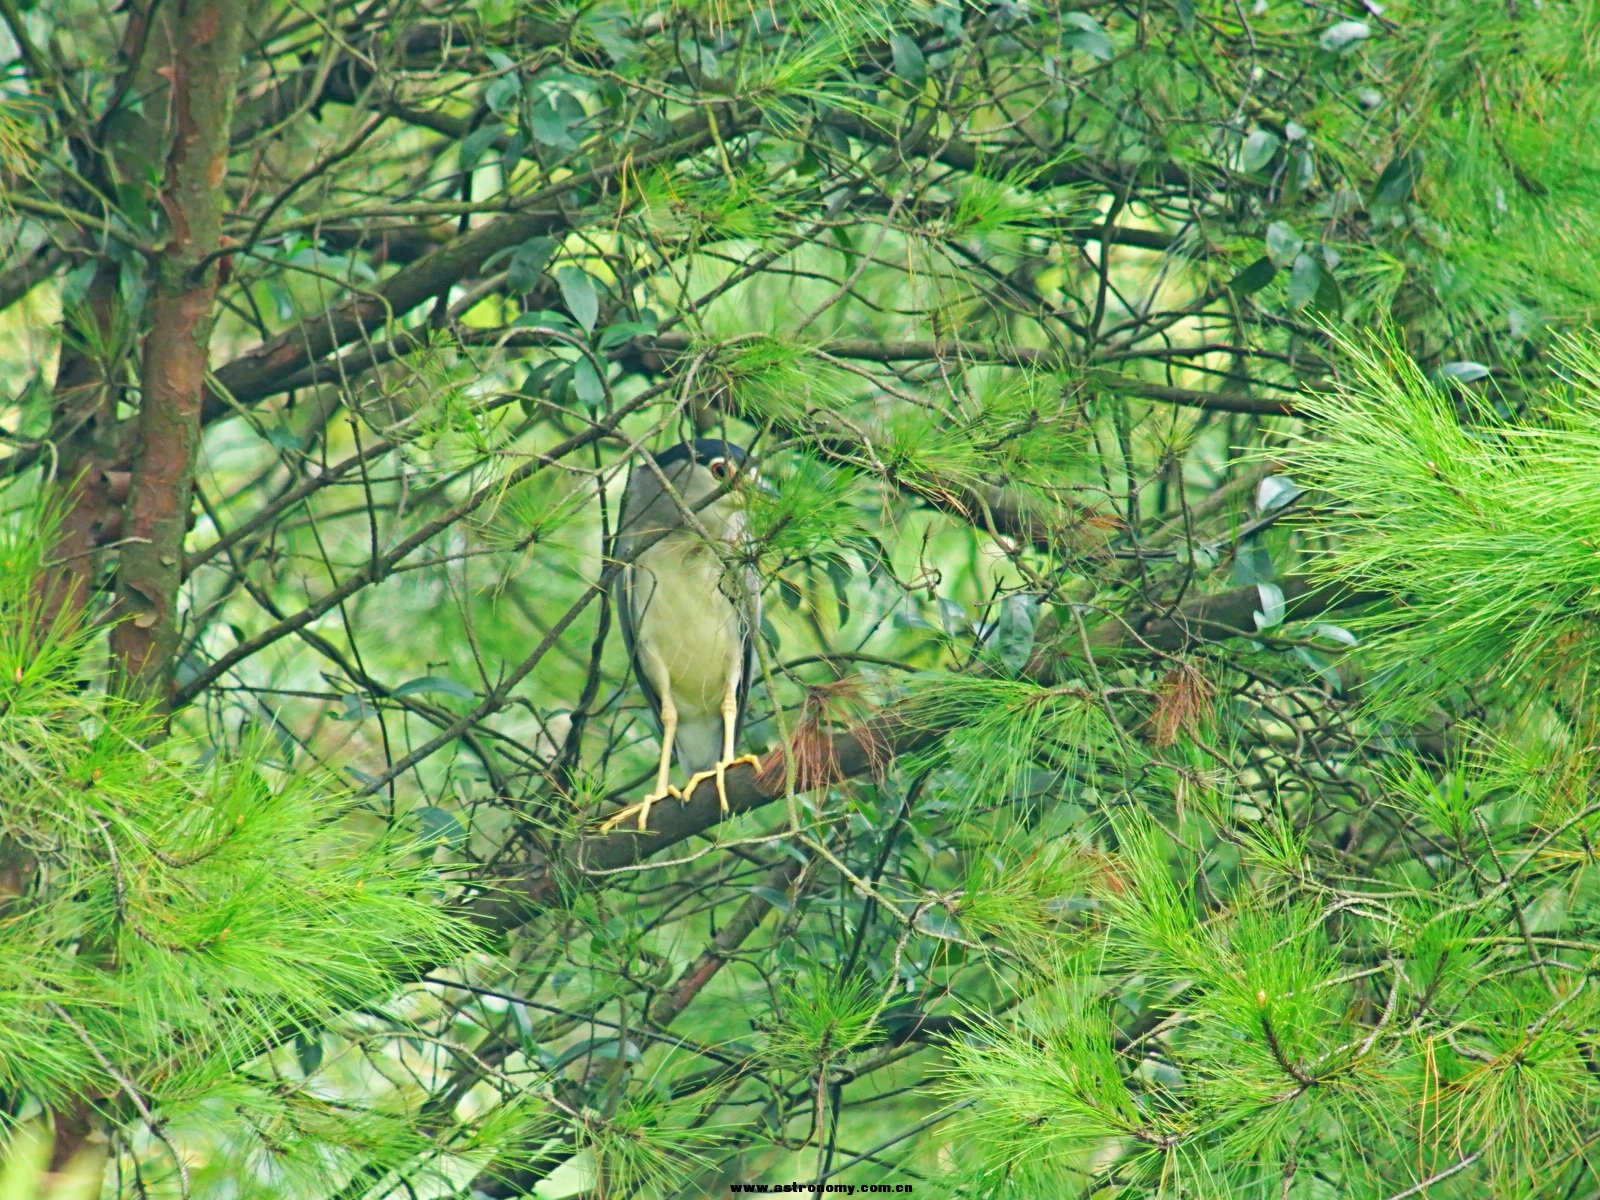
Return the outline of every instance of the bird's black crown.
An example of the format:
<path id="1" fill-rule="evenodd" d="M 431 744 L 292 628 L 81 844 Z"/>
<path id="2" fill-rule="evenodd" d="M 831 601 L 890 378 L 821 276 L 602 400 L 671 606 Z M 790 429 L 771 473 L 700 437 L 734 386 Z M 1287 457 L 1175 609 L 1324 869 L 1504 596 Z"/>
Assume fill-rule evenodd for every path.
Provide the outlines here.
<path id="1" fill-rule="evenodd" d="M 657 465 L 663 470 L 679 462 L 691 459 L 696 462 L 707 463 L 718 458 L 726 459 L 743 468 L 748 461 L 748 455 L 745 449 L 736 444 L 719 439 L 702 438 L 694 441 L 681 443 L 656 456 Z"/>

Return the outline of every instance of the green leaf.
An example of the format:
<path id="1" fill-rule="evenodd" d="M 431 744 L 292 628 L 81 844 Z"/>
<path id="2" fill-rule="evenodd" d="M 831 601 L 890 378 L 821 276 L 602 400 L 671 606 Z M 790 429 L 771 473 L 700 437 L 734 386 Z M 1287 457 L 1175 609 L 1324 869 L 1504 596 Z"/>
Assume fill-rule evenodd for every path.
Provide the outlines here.
<path id="1" fill-rule="evenodd" d="M 632 1041 L 612 1038 L 597 1042 L 593 1051 L 593 1057 L 599 1059 L 623 1059 L 629 1062 L 638 1062 L 642 1057 L 642 1051 L 638 1044 Z"/>
<path id="2" fill-rule="evenodd" d="M 1271 163 L 1281 144 L 1279 136 L 1268 130 L 1258 128 L 1251 131 L 1245 139 L 1240 154 L 1240 167 L 1243 172 L 1252 173 L 1262 170 Z"/>
<path id="3" fill-rule="evenodd" d="M 1239 296 L 1252 294 L 1267 286 L 1274 278 L 1278 269 L 1269 257 L 1264 256 L 1256 260 L 1244 268 L 1230 280 L 1226 286 L 1227 290 Z"/>
<path id="4" fill-rule="evenodd" d="M 452 813 L 436 806 L 425 806 L 415 811 L 414 816 L 422 842 L 428 846 L 446 845 L 452 848 L 460 848 L 467 841 L 467 831 L 458 818 Z"/>
<path id="5" fill-rule="evenodd" d="M 340 721 L 358 722 L 374 714 L 375 710 L 368 705 L 363 694 L 355 692 L 343 694 L 341 699 L 342 711 L 333 718 Z"/>
<path id="6" fill-rule="evenodd" d="M 1297 484 L 1288 475 L 1272 475 L 1263 479 L 1258 486 L 1256 497 L 1256 508 L 1262 514 L 1267 514 L 1283 507 L 1304 493 L 1304 489 Z"/>
<path id="7" fill-rule="evenodd" d="M 1031 656 L 1034 643 L 1039 602 L 1036 595 L 1018 593 L 1006 596 L 1001 602 L 999 614 L 985 641 L 995 652 L 1005 667 L 1014 672 L 1021 671 Z"/>
<path id="8" fill-rule="evenodd" d="M 476 692 L 451 678 L 432 675 L 427 675 L 412 679 L 394 688 L 391 694 L 396 697 L 418 694 L 434 693 L 447 695 L 467 700 L 476 700 Z"/>
<path id="9" fill-rule="evenodd" d="M 490 123 L 471 132 L 462 140 L 458 152 L 460 169 L 464 171 L 471 169 L 482 156 L 485 150 L 506 131 L 497 123 Z"/>
<path id="10" fill-rule="evenodd" d="M 852 146 L 849 135 L 837 126 L 823 122 L 818 125 L 818 132 L 824 141 L 839 155 L 847 158 L 851 156 Z"/>
<path id="11" fill-rule="evenodd" d="M 1060 40 L 1063 45 L 1080 50 L 1102 61 L 1110 61 L 1114 54 L 1113 45 L 1097 20 L 1086 13 L 1070 12 L 1062 18 L 1064 27 Z"/>
<path id="12" fill-rule="evenodd" d="M 1358 642 L 1357 636 L 1345 628 L 1327 623 L 1317 623 L 1309 626 L 1308 632 L 1313 636 L 1324 638 L 1348 647 L 1355 646 Z"/>
<path id="13" fill-rule="evenodd" d="M 1261 538 L 1253 536 L 1244 541 L 1235 552 L 1232 574 L 1233 582 L 1239 586 L 1250 586 L 1274 580 L 1276 572 L 1270 551 Z"/>
<path id="14" fill-rule="evenodd" d="M 916 603 L 907 598 L 895 612 L 893 622 L 897 627 L 909 629 L 920 629 L 931 630 L 935 627 L 925 617 Z"/>
<path id="15" fill-rule="evenodd" d="M 926 62 L 921 49 L 913 39 L 904 33 L 896 32 L 890 35 L 890 45 L 894 75 L 916 89 L 920 89 L 926 81 Z"/>
<path id="16" fill-rule="evenodd" d="M 1342 682 L 1336 669 L 1325 657 L 1310 648 L 1303 646 L 1295 646 L 1292 653 L 1320 676 L 1335 694 L 1342 692 Z"/>
<path id="17" fill-rule="evenodd" d="M 594 19 L 591 9 L 585 12 L 584 32 L 603 48 L 614 66 L 620 66 L 641 56 L 642 45 L 629 36 L 630 26 L 624 17 Z"/>
<path id="18" fill-rule="evenodd" d="M 755 886 L 750 889 L 751 894 L 765 901 L 770 905 L 785 914 L 792 912 L 793 904 L 789 896 L 782 892 L 766 886 Z"/>
<path id="19" fill-rule="evenodd" d="M 117 182 L 115 189 L 117 207 L 132 228 L 144 234 L 154 228 L 152 214 L 144 188 L 136 182 Z"/>
<path id="20" fill-rule="evenodd" d="M 478 19 L 486 29 L 509 22 L 516 15 L 518 8 L 517 0 L 475 0 Z"/>
<path id="21" fill-rule="evenodd" d="M 587 332 L 592 332 L 598 319 L 599 303 L 593 280 L 582 270 L 572 267 L 566 267 L 557 272 L 557 278 L 564 303 L 571 314 Z"/>
<path id="22" fill-rule="evenodd" d="M 1184 539 L 1174 548 L 1178 561 L 1192 566 L 1201 573 L 1209 572 L 1217 567 L 1221 559 L 1216 546 L 1207 542 Z"/>
<path id="23" fill-rule="evenodd" d="M 775 576 L 775 581 L 781 600 L 786 607 L 797 608 L 802 604 L 803 595 L 799 587 L 784 575 L 780 574 Z"/>
<path id="24" fill-rule="evenodd" d="M 118 290 L 125 316 L 131 323 L 136 325 L 143 310 L 147 293 L 144 259 L 130 255 L 119 263 Z"/>
<path id="25" fill-rule="evenodd" d="M 507 286 L 514 292 L 526 292 L 533 289 L 556 250 L 556 241 L 547 237 L 535 237 L 524 242 L 512 252 L 507 275 Z"/>
<path id="26" fill-rule="evenodd" d="M 540 310 L 518 316 L 512 323 L 512 328 L 531 328 L 546 327 L 564 331 L 576 329 L 568 315 L 549 310 Z"/>
<path id="27" fill-rule="evenodd" d="M 531 106 L 531 132 L 535 140 L 542 145 L 555 150 L 575 149 L 577 143 L 571 132 L 573 126 L 582 122 L 585 115 L 581 104 L 568 92 L 558 91 L 547 94 Z"/>
<path id="28" fill-rule="evenodd" d="M 66 273 L 61 284 L 61 304 L 64 309 L 71 309 L 80 303 L 85 295 L 98 267 L 94 262 L 86 262 Z"/>
<path id="29" fill-rule="evenodd" d="M 1472 361 L 1453 361 L 1442 365 L 1437 373 L 1443 380 L 1464 384 L 1475 382 L 1491 375 L 1490 369 L 1483 364 Z"/>
<path id="30" fill-rule="evenodd" d="M 966 608 L 958 601 L 945 597 L 939 597 L 937 603 L 940 619 L 946 633 L 953 637 L 959 636 L 967 631 L 971 624 Z"/>
<path id="31" fill-rule="evenodd" d="M 528 139 L 521 130 L 512 133 L 508 139 L 501 161 L 501 170 L 508 179 L 521 162 L 528 145 Z"/>
<path id="32" fill-rule="evenodd" d="M 1304 249 L 1304 239 L 1292 226 L 1285 222 L 1278 221 L 1270 224 L 1267 229 L 1265 238 L 1267 255 L 1275 267 L 1281 268 L 1290 266 Z"/>
<path id="33" fill-rule="evenodd" d="M 652 319 L 639 321 L 614 323 L 602 328 L 597 345 L 602 354 L 610 351 L 637 337 L 652 335 L 658 328 L 656 321 Z"/>
<path id="34" fill-rule="evenodd" d="M 1256 585 L 1262 608 L 1253 614 L 1257 629 L 1264 630 L 1282 624 L 1286 613 L 1286 605 L 1284 596 L 1280 587 L 1273 583 L 1261 582 Z"/>
<path id="35" fill-rule="evenodd" d="M 1336 277 L 1333 272 L 1333 260 L 1336 256 L 1324 251 L 1324 269 L 1316 292 L 1313 298 L 1313 310 L 1319 314 L 1336 315 L 1342 310 L 1342 296 Z"/>
<path id="36" fill-rule="evenodd" d="M 297 1061 L 304 1076 L 309 1076 L 316 1072 L 323 1060 L 323 1044 L 320 1034 L 303 1032 L 294 1037 L 294 1050 Z"/>
<path id="37" fill-rule="evenodd" d="M 549 379 L 548 392 L 549 399 L 554 405 L 565 406 L 567 399 L 567 394 L 572 382 L 572 369 L 570 365 L 564 365 Z"/>
<path id="38" fill-rule="evenodd" d="M 521 97 L 521 84 L 519 79 L 514 73 L 501 75 L 490 84 L 484 94 L 484 103 L 495 115 L 503 115 L 516 107 Z"/>
<path id="39" fill-rule="evenodd" d="M 1375 186 L 1371 207 L 1375 209 L 1392 208 L 1402 203 L 1409 197 L 1421 175 L 1423 160 L 1421 152 L 1413 149 L 1396 156 L 1382 171 Z"/>
<path id="40" fill-rule="evenodd" d="M 1309 255 L 1302 253 L 1296 257 L 1291 272 L 1287 292 L 1287 302 L 1292 309 L 1304 308 L 1316 295 L 1322 283 L 1324 268 L 1318 260 Z"/>
<path id="41" fill-rule="evenodd" d="M 606 392 L 604 381 L 600 377 L 594 365 L 586 356 L 577 360 L 573 365 L 572 378 L 574 391 L 580 403 L 590 410 L 599 409 L 604 403 Z"/>

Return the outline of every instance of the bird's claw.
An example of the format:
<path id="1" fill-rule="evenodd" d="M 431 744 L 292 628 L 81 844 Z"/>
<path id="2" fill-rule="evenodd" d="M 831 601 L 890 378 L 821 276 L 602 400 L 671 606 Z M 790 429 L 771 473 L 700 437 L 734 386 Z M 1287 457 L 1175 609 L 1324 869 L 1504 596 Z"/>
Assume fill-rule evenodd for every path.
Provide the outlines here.
<path id="1" fill-rule="evenodd" d="M 637 814 L 637 829 L 641 832 L 648 832 L 648 816 L 653 805 L 659 801 L 667 798 L 686 799 L 686 793 L 669 784 L 665 789 L 648 795 L 636 804 L 628 806 L 613 814 L 599 826 L 599 833 L 609 833 L 624 823 L 630 816 Z"/>
<path id="2" fill-rule="evenodd" d="M 698 785 L 707 778 L 715 779 L 720 809 L 725 816 L 731 812 L 726 792 L 725 775 L 730 768 L 746 763 L 758 771 L 762 764 L 761 759 L 753 754 L 740 757 L 719 762 L 714 767 L 691 776 L 682 789 L 670 785 L 643 798 L 639 803 L 628 806 L 614 813 L 599 826 L 599 833 L 610 833 L 637 814 L 637 829 L 641 832 L 648 832 L 648 817 L 653 804 L 667 798 L 674 798 L 688 803 Z"/>
<path id="3" fill-rule="evenodd" d="M 731 812 L 725 789 L 725 774 L 728 769 L 741 764 L 747 764 L 759 771 L 762 762 L 756 755 L 745 755 L 740 757 L 716 763 L 712 768 L 693 775 L 686 783 L 682 792 L 682 799 L 689 800 L 699 783 L 708 778 L 714 778 L 721 812 L 725 816 Z"/>

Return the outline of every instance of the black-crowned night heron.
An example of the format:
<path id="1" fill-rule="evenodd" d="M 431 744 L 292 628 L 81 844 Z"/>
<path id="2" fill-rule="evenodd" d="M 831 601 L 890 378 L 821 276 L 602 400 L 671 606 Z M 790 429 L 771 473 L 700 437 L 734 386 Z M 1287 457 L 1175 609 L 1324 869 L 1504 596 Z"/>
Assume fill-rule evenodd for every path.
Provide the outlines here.
<path id="1" fill-rule="evenodd" d="M 666 797 L 686 798 L 704 778 L 714 778 L 723 812 L 728 812 L 724 773 L 739 761 L 760 766 L 755 756 L 733 757 L 745 713 L 754 664 L 754 639 L 760 623 L 759 579 L 753 569 L 731 562 L 746 535 L 745 506 L 748 485 L 758 481 L 743 448 L 720 439 L 703 439 L 678 445 L 633 469 L 625 490 L 612 556 L 623 563 L 612 589 L 625 644 L 636 676 L 661 733 L 661 752 L 654 790 L 639 803 L 611 817 L 602 828 L 611 830 L 637 811 L 638 829 L 645 830 L 651 805 Z M 690 777 L 681 791 L 668 783 L 674 750 L 680 769 Z"/>

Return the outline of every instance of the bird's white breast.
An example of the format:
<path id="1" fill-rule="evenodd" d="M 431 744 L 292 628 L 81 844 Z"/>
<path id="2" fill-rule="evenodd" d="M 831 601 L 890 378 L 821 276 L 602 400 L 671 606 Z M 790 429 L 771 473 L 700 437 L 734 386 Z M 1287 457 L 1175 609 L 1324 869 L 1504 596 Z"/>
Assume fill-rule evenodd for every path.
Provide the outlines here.
<path id="1" fill-rule="evenodd" d="M 654 648 L 666 666 L 674 701 L 682 714 L 718 712 L 726 687 L 742 668 L 738 611 L 720 588 L 724 566 L 714 551 L 694 534 L 668 536 L 644 551 L 634 564 L 633 611 L 636 644 Z"/>

